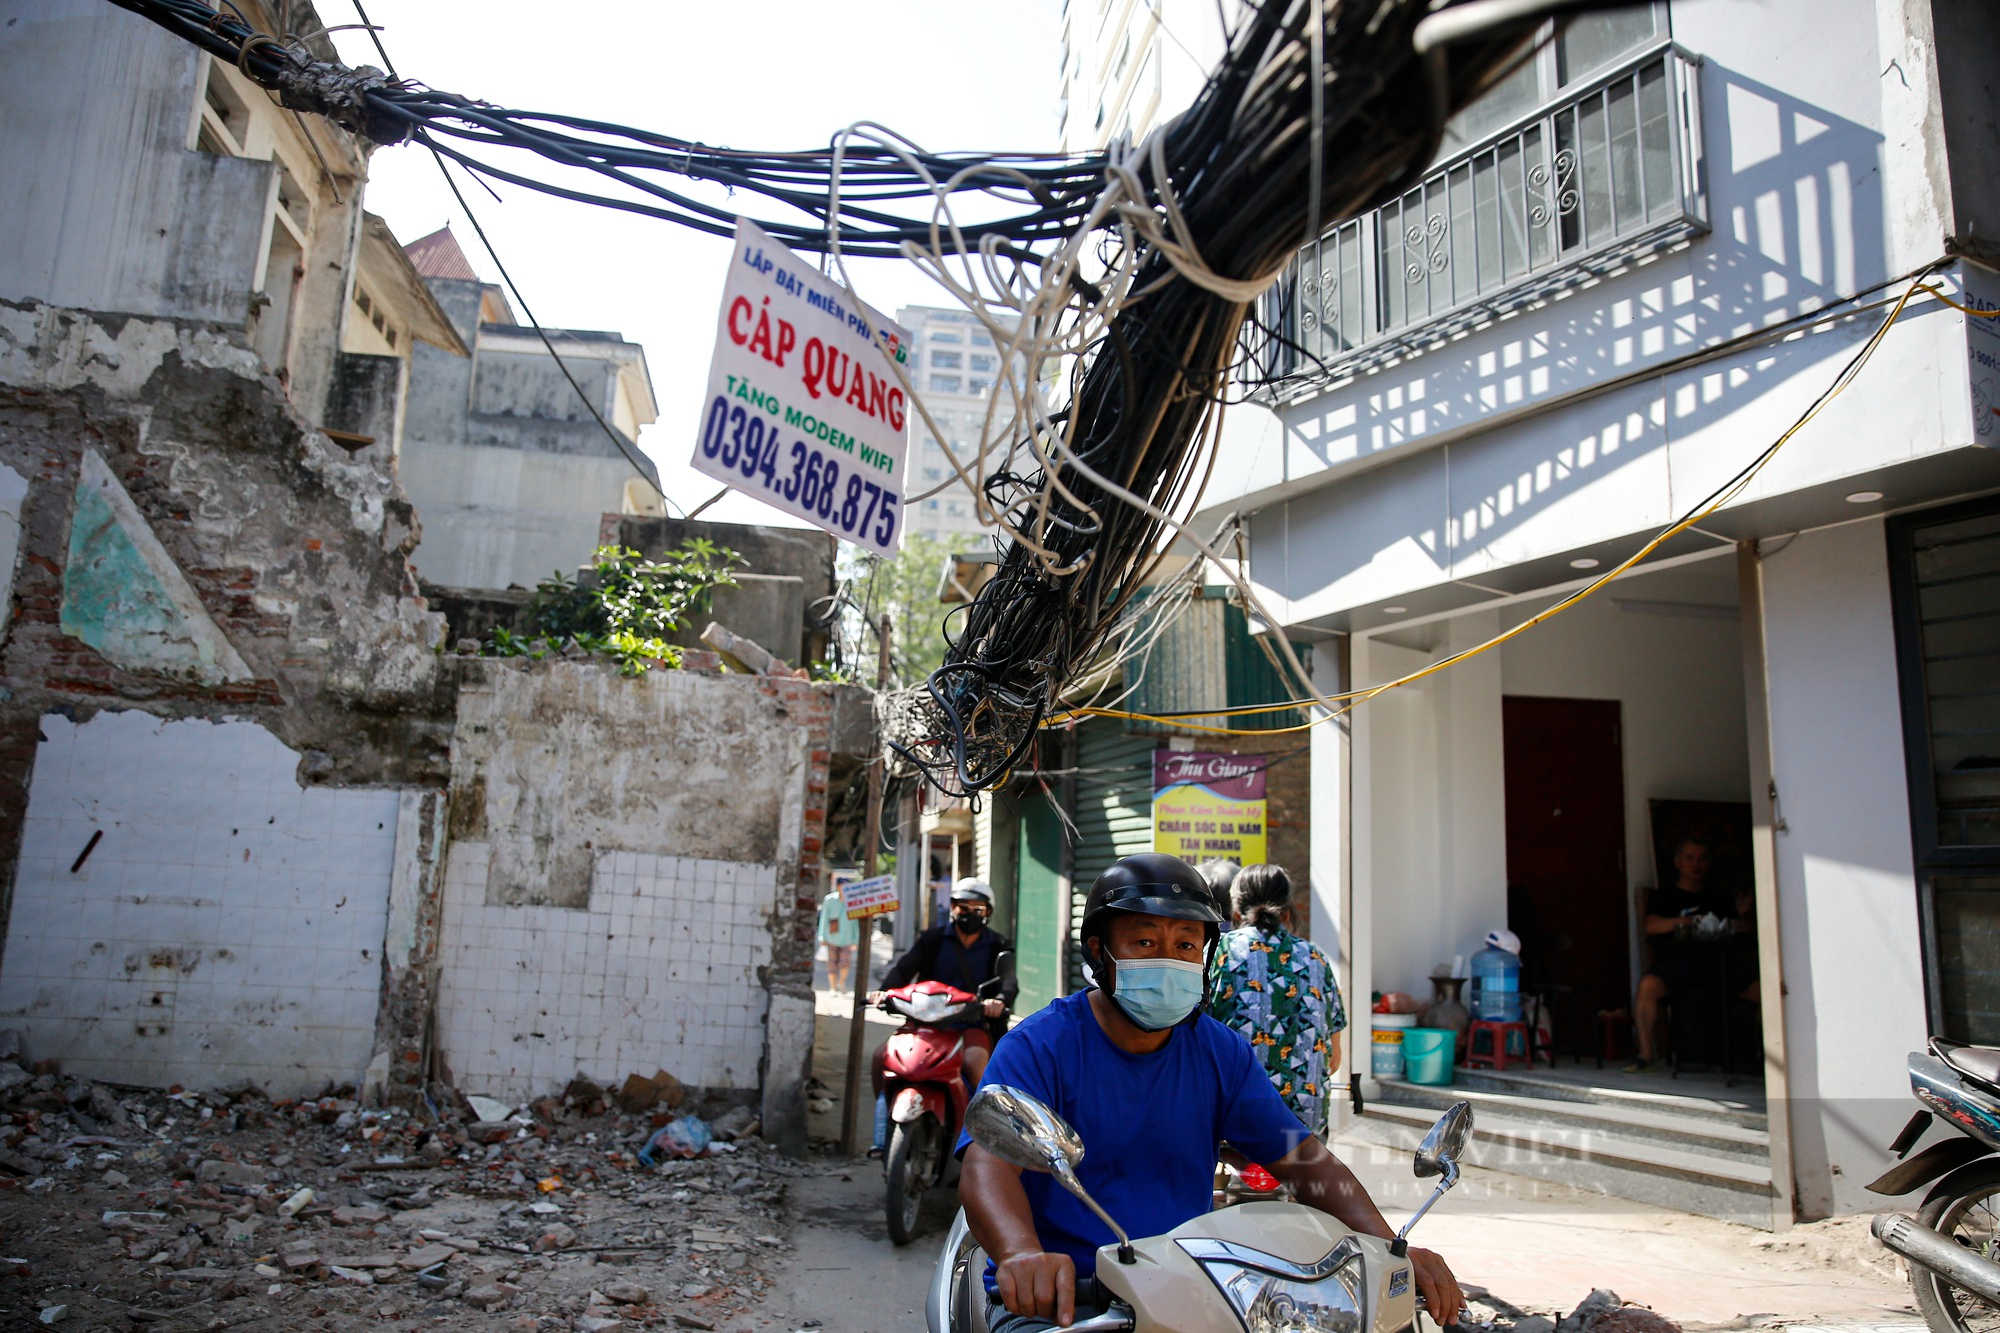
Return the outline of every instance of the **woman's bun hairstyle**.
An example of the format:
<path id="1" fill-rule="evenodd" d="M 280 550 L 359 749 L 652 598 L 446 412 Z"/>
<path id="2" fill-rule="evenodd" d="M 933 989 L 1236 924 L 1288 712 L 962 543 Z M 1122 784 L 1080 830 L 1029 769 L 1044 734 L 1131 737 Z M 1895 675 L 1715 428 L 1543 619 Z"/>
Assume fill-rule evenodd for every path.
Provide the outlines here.
<path id="1" fill-rule="evenodd" d="M 1230 890 L 1232 909 L 1237 916 L 1260 932 L 1269 933 L 1281 928 L 1284 912 L 1291 907 L 1294 889 L 1288 874 L 1281 865 L 1260 863 L 1245 867 L 1235 878 Z"/>

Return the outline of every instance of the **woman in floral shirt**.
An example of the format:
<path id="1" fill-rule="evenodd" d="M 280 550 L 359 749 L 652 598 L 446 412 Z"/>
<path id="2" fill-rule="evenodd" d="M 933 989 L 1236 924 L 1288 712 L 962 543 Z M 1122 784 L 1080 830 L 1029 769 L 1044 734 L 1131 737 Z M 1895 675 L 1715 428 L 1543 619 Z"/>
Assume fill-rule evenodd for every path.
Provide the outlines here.
<path id="1" fill-rule="evenodd" d="M 1339 1048 L 1334 1038 L 1348 1023 L 1330 961 L 1319 949 L 1289 932 L 1293 887 L 1286 870 L 1272 863 L 1244 867 L 1228 888 L 1232 917 L 1238 927 L 1224 934 L 1214 956 L 1212 1015 L 1244 1036 L 1256 1050 L 1276 1090 L 1311 1132 L 1323 1137 L 1328 1127 L 1330 1081 L 1339 1066 Z"/>

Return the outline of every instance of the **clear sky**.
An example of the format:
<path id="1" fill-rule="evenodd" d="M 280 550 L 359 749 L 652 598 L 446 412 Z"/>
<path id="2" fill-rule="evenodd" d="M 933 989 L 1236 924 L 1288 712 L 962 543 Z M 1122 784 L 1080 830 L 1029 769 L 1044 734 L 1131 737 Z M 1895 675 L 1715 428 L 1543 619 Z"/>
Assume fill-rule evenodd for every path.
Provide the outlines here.
<path id="1" fill-rule="evenodd" d="M 1060 0 L 880 0 L 864 5 L 748 0 L 696 5 L 683 0 L 608 0 L 578 9 L 508 0 L 449 6 L 433 0 L 362 0 L 401 75 L 447 91 L 521 109 L 561 111 L 735 148 L 787 150 L 824 146 L 835 129 L 873 119 L 934 150 L 1051 150 L 1056 147 Z M 719 488 L 686 466 L 698 426 L 729 243 L 665 222 L 498 185 L 502 200 L 461 182 L 469 202 L 535 314 L 547 326 L 616 330 L 646 348 L 660 419 L 640 435 L 670 500 L 691 509 Z M 375 152 L 365 200 L 406 242 L 449 222 L 474 267 L 489 281 L 499 276 L 460 214 L 428 151 L 404 145 Z M 948 297 L 908 264 L 878 260 L 849 266 L 862 298 L 887 314 L 904 304 L 950 304 Z M 703 517 L 742 522 L 799 523 L 755 501 L 732 493 Z M 348 63 L 380 65 L 366 32 L 333 35 Z M 328 25 L 356 22 L 351 0 L 314 0 Z"/>

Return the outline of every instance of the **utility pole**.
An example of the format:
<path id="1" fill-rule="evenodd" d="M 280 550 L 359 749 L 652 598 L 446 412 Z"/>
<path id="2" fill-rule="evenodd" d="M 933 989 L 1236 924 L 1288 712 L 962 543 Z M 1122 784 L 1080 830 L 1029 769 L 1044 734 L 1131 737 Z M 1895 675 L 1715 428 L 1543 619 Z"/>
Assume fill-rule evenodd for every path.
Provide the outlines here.
<path id="1" fill-rule="evenodd" d="M 852 973 L 853 995 L 842 1119 L 842 1149 L 851 1156 L 861 1152 L 859 1110 L 863 1090 L 862 1066 L 865 1059 L 865 1029 L 866 997 L 872 981 L 872 946 L 874 917 L 864 918 Z M 884 761 L 879 744 L 870 758 L 865 826 L 865 879 L 877 876 L 884 796 Z M 879 696 L 890 682 L 893 623 L 889 615 L 883 614 L 879 627 L 879 649 L 876 691 Z"/>

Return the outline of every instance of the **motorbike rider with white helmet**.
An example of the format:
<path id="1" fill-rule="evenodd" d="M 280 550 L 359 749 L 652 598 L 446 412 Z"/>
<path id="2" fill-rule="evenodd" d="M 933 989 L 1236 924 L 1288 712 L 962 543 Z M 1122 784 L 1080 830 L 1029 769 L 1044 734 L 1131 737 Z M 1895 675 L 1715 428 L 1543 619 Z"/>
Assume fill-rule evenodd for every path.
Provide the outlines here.
<path id="1" fill-rule="evenodd" d="M 1395 1235 L 1354 1175 L 1284 1106 L 1245 1039 L 1206 1014 L 1207 966 L 1223 920 L 1201 875 L 1177 857 L 1144 853 L 1119 860 L 1096 879 L 1086 902 L 1080 932 L 1094 987 L 1059 998 L 1023 1021 L 1001 1041 L 987 1067 L 986 1083 L 1018 1088 L 1055 1110 L 1090 1148 L 1076 1171 L 1090 1195 L 1135 1236 L 1165 1233 L 1209 1209 L 1217 1149 L 1224 1139 L 1292 1186 L 1298 1201 L 1327 1212 L 1355 1231 L 1386 1238 Z M 987 1323 L 993 1333 L 1034 1333 L 1074 1322 L 1076 1278 L 1094 1273 L 1096 1250 L 1115 1239 L 1103 1222 L 1048 1175 L 1024 1172 L 961 1136 L 960 1194 L 969 1228 L 989 1257 Z M 1439 1323 L 1454 1323 L 1465 1302 L 1455 1277 L 1437 1254 L 1412 1247 L 1408 1253 L 1428 1309 Z"/>

